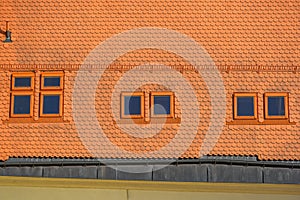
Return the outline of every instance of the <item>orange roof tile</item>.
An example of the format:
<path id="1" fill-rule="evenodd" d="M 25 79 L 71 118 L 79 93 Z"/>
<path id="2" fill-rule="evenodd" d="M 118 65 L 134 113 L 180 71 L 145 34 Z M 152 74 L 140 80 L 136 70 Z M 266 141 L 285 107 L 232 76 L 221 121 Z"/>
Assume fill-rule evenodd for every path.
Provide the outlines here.
<path id="1" fill-rule="evenodd" d="M 299 13 L 300 3 L 296 0 L 283 1 L 279 0 L 254 2 L 250 1 L 193 1 L 185 0 L 179 1 L 163 0 L 147 1 L 70 1 L 64 0 L 57 2 L 46 0 L 35 2 L 25 0 L 21 2 L 5 1 L 0 5 L 0 32 L 5 33 L 5 21 L 10 21 L 13 43 L 0 45 L 0 127 L 0 160 L 5 160 L 11 157 L 19 157 L 120 158 L 144 157 L 167 158 L 177 149 L 184 148 L 179 157 L 184 158 L 196 158 L 200 156 L 200 151 L 206 148 L 203 141 L 214 147 L 206 154 L 211 155 L 231 155 L 256 156 L 262 160 L 300 160 L 300 65 L 299 39 L 300 29 Z M 205 77 L 200 76 L 191 62 L 173 52 L 162 49 L 146 48 L 131 50 L 115 59 L 104 72 L 97 85 L 95 107 L 97 120 L 106 136 L 97 134 L 94 127 L 88 124 L 93 120 L 88 114 L 84 120 L 85 128 L 90 133 L 83 136 L 79 132 L 73 113 L 73 97 L 75 80 L 81 65 L 92 51 L 99 45 L 121 32 L 144 27 L 162 28 L 175 31 L 195 40 L 209 55 L 219 70 L 225 88 L 226 102 L 226 115 L 221 134 L 213 133 L 208 141 L 205 140 L 208 130 L 216 124 L 218 119 L 211 119 L 213 106 L 210 92 Z M 167 87 L 163 85 L 144 82 L 153 73 L 164 74 L 169 80 L 177 80 L 174 74 L 164 72 L 158 65 L 170 66 L 191 84 L 200 107 L 198 115 L 200 119 L 195 136 L 190 142 L 187 135 L 177 135 L 179 129 L 190 130 L 178 122 L 152 125 L 144 124 L 131 124 L 123 121 L 111 108 L 111 102 L 120 107 L 120 98 L 114 98 L 112 94 L 116 86 L 132 68 L 151 63 L 151 67 L 142 69 L 141 75 L 124 83 L 123 89 L 138 82 L 143 82 L 138 89 L 145 91 L 145 106 L 149 108 L 149 95 L 151 91 L 164 91 Z M 36 122 L 18 122 L 9 118 L 10 102 L 10 72 L 20 70 L 33 70 L 37 72 L 35 90 L 39 90 L 39 70 L 65 70 L 64 85 L 64 112 L 63 119 L 57 123 L 39 120 L 39 93 L 35 94 L 34 118 Z M 290 124 L 272 125 L 246 125 L 232 123 L 232 96 L 233 92 L 258 92 L 258 117 L 263 123 L 263 93 L 268 92 L 286 92 L 290 94 L 289 102 Z M 193 109 L 183 118 L 183 103 L 176 96 L 175 101 L 175 116 L 182 120 L 193 121 Z M 88 95 L 88 79 L 95 75 L 94 71 L 99 65 L 88 66 L 91 77 L 85 77 L 80 91 L 83 96 Z M 213 80 L 219 78 L 216 74 L 206 71 L 206 66 L 202 66 L 208 77 Z M 178 137 L 180 142 L 170 148 L 164 148 Z M 176 45 L 182 50 L 190 47 L 176 43 L 177 38 L 173 38 Z M 105 49 L 115 53 L 117 46 L 111 45 Z M 145 119 L 151 120 L 150 110 L 145 110 Z M 178 82 L 172 86 L 180 90 L 182 83 Z M 100 145 L 108 139 L 110 145 Z M 189 94 L 184 92 L 184 98 L 188 99 Z M 164 36 L 157 36 L 163 43 Z M 6 39 L 2 33 L 1 41 Z M 143 132 L 143 137 L 136 135 Z"/>
<path id="2" fill-rule="evenodd" d="M 0 25 L 1 31 L 5 30 L 5 20 L 11 21 L 10 26 L 14 43 L 0 46 L 1 51 L 0 64 L 81 64 L 83 60 L 94 47 L 114 35 L 132 29 L 142 27 L 160 27 L 178 31 L 194 39 L 206 49 L 216 64 L 240 64 L 275 65 L 279 64 L 290 65 L 299 65 L 299 1 L 295 0 L 285 1 L 276 0 L 255 2 L 251 1 L 191 1 L 187 0 L 175 2 L 158 0 L 152 1 L 105 1 L 101 2 L 95 1 L 71 1 L 63 0 L 58 3 L 51 1 L 41 1 L 37 4 L 27 0 L 21 2 L 9 1 L 3 2 L 0 8 L 2 21 Z"/>
<path id="3" fill-rule="evenodd" d="M 300 145 L 299 140 L 300 129 L 299 122 L 300 118 L 298 106 L 299 102 L 299 72 L 294 72 L 263 71 L 258 74 L 257 72 L 232 70 L 228 72 L 221 71 L 222 76 L 226 90 L 226 122 L 230 123 L 232 119 L 232 93 L 238 91 L 249 91 L 247 85 L 261 85 L 258 95 L 261 102 L 264 92 L 277 91 L 288 91 L 290 95 L 290 120 L 297 124 L 277 125 L 228 125 L 224 124 L 222 134 L 211 136 L 218 141 L 208 155 L 238 155 L 257 156 L 263 160 L 300 160 Z M 121 156 L 110 146 L 103 146 L 99 150 L 99 135 L 92 134 L 93 130 L 87 125 L 86 130 L 91 130 L 91 134 L 83 136 L 77 131 L 72 112 L 72 106 L 66 106 L 71 99 L 74 82 L 65 82 L 65 102 L 64 113 L 66 120 L 59 123 L 19 123 L 11 122 L 8 114 L 9 108 L 10 96 L 4 96 L 0 99 L 3 105 L 1 109 L 2 117 L 0 144 L 2 151 L 1 158 L 12 157 L 94 157 L 99 154 L 104 158 L 116 157 Z M 178 132 L 180 124 L 176 123 L 166 124 L 156 124 L 163 127 L 161 131 L 146 129 L 140 124 L 125 124 L 125 129 L 121 129 L 114 123 L 118 123 L 122 120 L 117 116 L 112 115 L 110 105 L 111 94 L 114 88 L 108 86 L 115 85 L 118 80 L 109 82 L 100 80 L 96 95 L 96 106 L 98 122 L 107 137 L 113 145 L 130 153 L 121 155 L 124 157 L 132 157 L 132 152 L 138 157 L 143 157 L 149 152 L 155 152 L 170 144 Z M 186 148 L 181 157 L 188 158 L 199 158 L 201 146 L 210 125 L 216 119 L 210 119 L 211 107 L 207 88 L 201 89 L 196 91 L 201 107 L 200 114 L 201 118 L 198 129 L 198 133 L 190 145 Z M 194 71 L 184 71 L 182 75 L 194 85 L 202 86 L 204 80 Z M 151 131 L 152 135 L 140 138 L 128 133 L 145 133 Z M 157 89 L 156 85 L 144 85 L 141 89 L 145 91 L 152 91 L 153 87 Z M 263 119 L 263 103 L 259 103 L 258 107 L 260 119 Z M 160 158 L 171 155 L 163 151 L 155 156 Z M 113 70 L 108 70 L 104 76 L 116 76 Z M 6 80 L 0 82 L 8 91 L 10 87 Z M 180 118 L 180 102 L 178 102 L 175 111 Z M 66 72 L 66 77 L 71 78 L 77 74 Z M 186 136 L 178 135 L 181 141 L 187 140 Z M 178 143 L 178 149 L 185 144 Z M 259 79 L 251 75 L 260 75 Z M 118 77 L 122 78 L 122 72 Z M 232 82 L 237 84 L 227 84 Z M 90 119 L 86 119 L 87 124 Z M 285 81 L 284 85 L 280 84 Z"/>

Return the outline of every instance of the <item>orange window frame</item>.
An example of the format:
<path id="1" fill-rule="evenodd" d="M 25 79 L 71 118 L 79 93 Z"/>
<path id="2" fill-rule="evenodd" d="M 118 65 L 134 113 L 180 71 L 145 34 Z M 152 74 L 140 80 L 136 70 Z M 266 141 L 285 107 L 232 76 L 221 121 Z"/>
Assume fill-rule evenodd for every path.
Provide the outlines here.
<path id="1" fill-rule="evenodd" d="M 33 92 L 31 91 L 13 91 L 11 94 L 11 102 L 10 113 L 10 117 L 20 117 L 25 118 L 34 116 L 33 115 L 33 111 L 34 99 Z M 14 96 L 21 96 L 24 95 L 30 95 L 30 113 L 28 114 L 14 114 Z"/>
<path id="2" fill-rule="evenodd" d="M 41 91 L 40 96 L 40 117 L 61 117 L 63 112 L 63 92 L 61 91 Z M 44 114 L 43 111 L 44 102 L 44 98 L 42 98 L 46 95 L 59 95 L 60 98 L 59 99 L 60 103 L 59 101 L 59 113 L 57 114 Z"/>
<path id="3" fill-rule="evenodd" d="M 11 88 L 11 90 L 33 90 L 34 88 L 34 73 L 32 72 L 14 72 L 13 74 L 12 72 Z M 15 79 L 18 78 L 24 78 L 26 77 L 30 77 L 31 79 L 31 86 L 29 87 L 15 87 Z"/>
<path id="4" fill-rule="evenodd" d="M 144 92 L 122 92 L 121 95 L 121 118 L 127 119 L 130 118 L 143 118 L 144 116 L 144 108 L 145 110 L 144 105 L 145 105 L 144 102 L 145 98 L 144 96 Z M 141 100 L 140 108 L 141 110 L 141 114 L 139 115 L 125 115 L 125 100 L 124 102 L 125 96 L 140 96 Z"/>
<path id="5" fill-rule="evenodd" d="M 164 117 L 170 118 L 174 118 L 175 103 L 174 100 L 174 93 L 172 92 L 151 92 L 151 117 L 160 118 L 166 118 Z M 154 113 L 154 100 L 155 96 L 170 96 L 170 114 L 164 115 L 158 114 L 160 115 L 158 115 Z"/>
<path id="6" fill-rule="evenodd" d="M 257 97 L 257 93 L 234 93 L 233 96 L 233 101 L 234 107 L 233 105 L 234 111 L 234 119 L 238 119 L 236 120 L 243 119 L 250 119 L 254 120 L 257 119 L 258 114 L 257 103 L 258 98 Z M 254 116 L 238 116 L 238 114 L 237 101 L 238 97 L 253 97 L 254 111 Z"/>
<path id="7" fill-rule="evenodd" d="M 41 90 L 62 90 L 63 88 L 63 72 L 42 72 L 41 75 Z M 44 86 L 44 79 L 48 77 L 59 77 L 60 79 L 60 86 Z"/>
<path id="8" fill-rule="evenodd" d="M 63 114 L 63 99 L 64 101 L 63 95 L 64 73 L 60 71 L 55 71 L 57 72 L 41 72 L 40 79 L 40 89 L 41 87 L 40 95 L 40 99 L 39 116 L 42 117 L 61 117 Z M 44 109 L 43 111 L 44 103 L 44 96 L 47 95 L 59 95 L 59 113 L 55 114 L 44 114 Z M 48 77 L 58 77 L 60 78 L 60 82 L 59 86 L 44 86 L 44 79 Z"/>
<path id="9" fill-rule="evenodd" d="M 15 118 L 24 118 L 33 117 L 34 95 L 33 97 L 34 89 L 34 72 L 12 72 L 11 77 L 11 91 L 10 110 L 10 117 Z M 30 113 L 28 114 L 14 114 L 14 104 L 15 104 L 14 100 L 14 96 L 20 96 L 22 95 L 30 95 Z M 29 77 L 31 78 L 30 83 L 30 87 L 15 87 L 15 79 L 18 78 L 27 78 L 25 77 Z"/>
<path id="10" fill-rule="evenodd" d="M 288 119 L 289 117 L 289 104 L 288 100 L 289 98 L 289 94 L 287 93 L 282 93 L 284 92 L 277 93 L 271 92 L 269 93 L 265 93 L 264 96 L 264 113 L 265 119 Z M 268 97 L 284 97 L 284 105 L 285 115 L 271 116 L 268 115 Z"/>

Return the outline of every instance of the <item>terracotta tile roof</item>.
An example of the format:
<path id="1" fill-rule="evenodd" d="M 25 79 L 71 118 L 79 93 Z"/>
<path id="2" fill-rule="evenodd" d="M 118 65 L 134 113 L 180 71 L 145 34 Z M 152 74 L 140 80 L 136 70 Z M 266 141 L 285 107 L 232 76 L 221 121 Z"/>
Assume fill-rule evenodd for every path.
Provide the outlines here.
<path id="1" fill-rule="evenodd" d="M 199 158 L 202 143 L 211 124 L 213 126 L 216 119 L 211 119 L 212 108 L 209 90 L 204 78 L 197 73 L 189 62 L 174 53 L 156 49 L 143 49 L 127 52 L 112 63 L 99 81 L 95 96 L 96 100 L 97 121 L 112 145 L 104 145 L 99 148 L 100 135 L 94 134 L 94 127 L 88 125 L 84 127 L 91 134 L 80 136 L 72 111 L 72 97 L 76 76 L 80 66 L 91 51 L 98 45 L 114 35 L 129 30 L 142 27 L 157 27 L 175 30 L 192 38 L 206 50 L 218 68 L 225 87 L 226 101 L 226 116 L 220 137 L 215 133 L 210 136 L 218 140 L 208 155 L 229 155 L 256 156 L 262 160 L 300 160 L 300 87 L 299 16 L 299 1 L 213 1 L 102 1 L 71 1 L 65 0 L 57 2 L 46 0 L 35 2 L 25 0 L 21 1 L 3 1 L 0 6 L 1 31 L 5 31 L 5 21 L 9 20 L 13 43 L 0 45 L 0 160 L 5 160 L 11 157 L 46 157 L 85 158 L 97 156 L 103 158 L 145 157 L 168 158 L 172 149 L 161 150 L 175 138 L 180 127 L 179 123 L 159 124 L 147 129 L 146 125 L 124 123 L 120 129 L 121 120 L 115 117 L 111 108 L 111 99 L 114 87 L 123 76 L 135 66 L 151 63 L 170 66 L 177 70 L 192 86 L 200 104 L 200 121 L 197 133 L 190 144 L 179 157 L 186 158 Z M 58 123 L 45 122 L 27 123 L 29 122 L 15 123 L 9 118 L 10 100 L 10 71 L 32 70 L 57 70 L 65 70 L 64 93 L 64 119 Z M 268 92 L 290 92 L 289 104 L 290 121 L 295 124 L 259 125 L 240 125 L 229 124 L 232 120 L 232 96 L 233 92 L 258 92 L 258 117 L 263 120 L 263 93 Z M 138 89 L 146 92 L 146 99 L 150 91 L 164 91 L 167 87 L 146 83 Z M 181 118 L 181 102 L 176 97 L 175 116 Z M 183 147 L 188 136 L 180 135 L 182 142 L 175 145 L 173 150 Z M 39 98 L 35 98 L 34 118 L 38 119 Z M 143 138 L 125 133 L 124 131 L 135 133 L 149 133 Z M 141 76 L 123 86 L 125 87 L 139 81 L 143 81 L 145 77 Z M 89 85 L 87 83 L 81 87 L 81 95 L 85 95 Z M 120 155 L 113 147 L 117 147 L 127 153 Z M 145 70 L 141 74 L 153 73 L 153 69 Z M 162 130 L 157 134 L 152 135 L 160 125 Z M 120 98 L 112 100 L 119 106 Z M 36 88 L 38 92 L 39 80 L 36 78 Z M 171 79 L 177 79 L 171 74 L 166 74 Z M 145 116 L 149 118 L 150 113 L 146 109 Z M 108 50 L 114 50 L 115 46 L 110 46 Z M 181 82 L 173 86 L 180 88 Z M 86 118 L 86 125 L 92 119 Z M 192 120 L 191 113 L 187 119 Z M 147 152 L 155 152 L 148 156 Z M 213 78 L 214 74 L 207 74 Z"/>
<path id="2" fill-rule="evenodd" d="M 132 29 L 142 27 L 160 27 L 178 31 L 187 35 L 195 40 L 206 49 L 217 65 L 224 64 L 291 65 L 299 65 L 299 14 L 299 1 L 295 0 L 284 1 L 280 0 L 267 1 L 241 1 L 235 0 L 227 1 L 223 0 L 219 1 L 192 1 L 188 0 L 174 1 L 169 0 L 165 1 L 160 0 L 150 1 L 134 1 L 130 0 L 118 1 L 87 1 L 77 0 L 73 1 L 63 0 L 58 2 L 47 0 L 36 2 L 25 0 L 23 1 L 3 1 L 0 8 L 1 12 L 0 16 L 2 20 L 0 26 L 1 30 L 5 30 L 5 20 L 11 21 L 10 26 L 14 43 L 12 45 L 0 46 L 0 64 L 81 64 L 83 60 L 93 48 L 113 35 Z"/>
<path id="3" fill-rule="evenodd" d="M 261 125 L 228 125 L 224 124 L 222 133 L 209 155 L 235 155 L 256 156 L 263 160 L 300 160 L 300 145 L 299 141 L 300 133 L 299 91 L 300 85 L 299 72 L 294 72 L 263 71 L 259 73 L 252 71 L 231 71 L 227 72 L 222 70 L 221 74 L 226 88 L 226 122 L 232 122 L 232 94 L 236 92 L 253 91 L 258 93 L 259 101 L 258 106 L 260 119 L 263 119 L 263 104 L 262 99 L 264 92 L 275 92 L 288 91 L 290 95 L 290 120 L 297 124 Z M 1 159 L 5 160 L 9 157 L 66 157 L 79 158 L 100 155 L 104 158 L 120 157 L 111 146 L 103 146 L 99 149 L 98 135 L 93 133 L 93 127 L 88 126 L 84 128 L 92 132 L 83 137 L 77 131 L 72 112 L 71 101 L 76 71 L 66 71 L 64 117 L 65 122 L 57 123 L 14 123 L 9 121 L 9 106 L 10 98 L 8 94 L 9 88 L 8 80 L 9 72 L 1 71 L 1 85 L 5 86 L 1 90 L 1 118 L 3 122 L 0 127 L 1 131 L 0 143 L 1 149 Z M 118 79 L 106 81 L 110 77 L 121 77 L 125 71 L 117 73 L 113 70 L 107 70 L 99 82 L 96 94 L 96 101 L 97 119 L 106 136 L 112 144 L 126 151 L 135 153 L 136 157 L 150 151 L 157 151 L 172 141 L 176 135 L 180 125 L 176 123 L 166 124 L 156 124 L 163 127 L 161 131 L 152 137 L 138 138 L 127 133 L 144 133 L 143 125 L 130 124 L 125 122 L 125 132 L 116 124 L 121 119 L 113 115 L 110 107 L 111 99 L 111 94 Z M 186 70 L 181 74 L 194 85 L 201 107 L 200 114 L 201 118 L 198 129 L 198 133 L 182 156 L 186 158 L 195 158 L 199 156 L 201 145 L 210 123 L 211 107 L 207 88 L 201 77 L 194 71 Z M 144 91 L 163 90 L 155 85 L 145 85 L 139 89 Z M 156 155 L 158 159 L 168 157 L 168 152 L 161 152 Z M 180 101 L 176 107 L 176 112 L 180 118 Z M 181 135 L 180 138 L 183 142 L 188 139 Z M 150 132 L 157 131 L 154 127 Z M 83 96 L 86 91 L 81 91 Z M 248 86 L 257 85 L 254 88 Z M 217 132 L 214 137 L 218 137 Z M 85 146 L 88 142 L 89 147 Z"/>

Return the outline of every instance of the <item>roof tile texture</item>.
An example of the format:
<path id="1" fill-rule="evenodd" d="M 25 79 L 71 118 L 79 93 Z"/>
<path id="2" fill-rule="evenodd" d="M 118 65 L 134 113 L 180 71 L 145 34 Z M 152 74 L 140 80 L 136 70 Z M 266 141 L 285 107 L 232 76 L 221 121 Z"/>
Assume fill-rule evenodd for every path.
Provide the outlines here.
<path id="1" fill-rule="evenodd" d="M 72 66 L 80 65 L 91 51 L 98 45 L 115 35 L 132 29 L 144 27 L 156 27 L 174 30 L 184 34 L 193 39 L 206 50 L 216 65 L 228 67 L 228 71 L 220 71 L 225 88 L 226 98 L 226 118 L 221 135 L 212 134 L 218 141 L 208 155 L 233 155 L 256 156 L 262 160 L 300 160 L 300 78 L 299 74 L 300 54 L 299 50 L 300 2 L 296 0 L 251 1 L 225 0 L 213 1 L 209 0 L 199 1 L 180 0 L 180 1 L 163 0 L 145 1 L 126 0 L 120 1 L 96 1 L 68 0 L 56 1 L 44 0 L 36 2 L 24 0 L 20 1 L 3 1 L 0 6 L 0 25 L 1 33 L 5 32 L 5 21 L 10 21 L 13 44 L 0 44 L 0 160 L 5 160 L 11 157 L 54 157 L 85 158 L 97 156 L 103 158 L 117 158 L 121 156 L 110 146 L 98 146 L 99 135 L 95 134 L 90 126 L 84 127 L 92 133 L 84 136 L 79 134 L 73 117 L 72 96 L 78 68 Z M 180 127 L 180 123 L 156 124 L 162 129 L 158 134 L 155 127 L 147 129 L 144 124 L 131 124 L 123 121 L 111 111 L 111 102 L 120 110 L 120 98 L 115 98 L 111 101 L 114 87 L 126 72 L 126 67 L 150 63 L 181 67 L 180 73 L 192 85 L 200 105 L 200 121 L 197 134 L 191 143 L 179 157 L 186 158 L 199 158 L 201 146 L 210 125 L 214 125 L 214 119 L 210 119 L 212 109 L 210 95 L 204 80 L 195 70 L 185 69 L 184 67 L 193 67 L 187 61 L 174 53 L 156 49 L 141 49 L 129 52 L 115 60 L 99 81 L 97 86 L 95 108 L 97 112 L 97 119 L 110 143 L 127 152 L 120 157 L 132 157 L 132 152 L 138 157 L 145 157 L 146 152 L 156 152 L 172 141 Z M 260 122 L 264 122 L 263 107 L 263 94 L 267 92 L 289 92 L 289 120 L 295 124 L 257 125 L 242 124 L 236 125 L 232 124 L 232 96 L 233 92 L 258 92 L 258 117 Z M 18 124 L 9 117 L 10 103 L 10 76 L 12 71 L 25 70 L 25 64 L 27 69 L 36 71 L 35 90 L 34 123 L 20 120 Z M 45 122 L 39 119 L 39 73 L 48 65 L 54 70 L 64 70 L 64 117 L 57 122 L 53 119 Z M 145 107 L 149 108 L 149 95 L 151 91 L 164 91 L 168 89 L 161 85 L 145 83 L 137 89 L 145 92 Z M 181 109 L 182 105 L 175 93 L 175 118 L 182 118 Z M 157 158 L 167 158 L 171 153 L 163 150 L 153 156 Z M 146 130 L 149 136 L 142 138 L 123 132 L 142 133 Z M 145 108 L 145 120 L 151 120 L 150 111 Z M 111 46 L 106 50 L 113 51 L 116 46 Z M 137 76 L 136 81 L 143 80 L 143 76 Z M 81 90 L 82 95 L 86 95 L 86 89 Z M 291 70 L 279 70 L 286 66 Z M 150 69 L 142 73 L 154 73 Z M 87 116 L 85 120 L 87 124 L 91 119 Z M 183 141 L 188 139 L 184 136 L 180 136 Z M 0 40 L 4 40 L 5 36 L 1 34 Z M 249 70 L 251 66 L 255 68 L 260 70 Z M 268 66 L 273 70 L 264 70 Z M 180 82 L 174 86 L 180 88 Z M 118 127 L 121 121 L 123 129 Z M 179 143 L 175 148 L 184 145 Z M 230 70 L 231 67 L 240 70 Z M 89 88 L 87 84 L 82 88 Z"/>
<path id="2" fill-rule="evenodd" d="M 42 0 L 38 2 L 24 1 L 3 1 L 0 8 L 1 30 L 5 31 L 5 20 L 11 21 L 10 26 L 14 43 L 0 46 L 0 64 L 81 64 L 90 51 L 102 42 L 116 34 L 135 28 L 146 27 L 159 27 L 178 31 L 192 38 L 206 49 L 216 64 L 228 64 L 289 65 L 299 65 L 299 14 L 300 3 L 296 0 L 282 1 L 283 0 L 245 1 L 233 0 L 227 1 L 223 0 L 213 1 L 209 0 L 199 1 L 182 0 L 178 1 L 167 0 L 143 1 L 128 0 L 120 1 L 101 1 L 63 0 L 58 2 Z"/>
<path id="3" fill-rule="evenodd" d="M 215 133 L 211 136 L 217 138 L 217 142 L 208 155 L 233 155 L 256 156 L 262 160 L 300 160 L 300 112 L 299 108 L 300 102 L 300 89 L 299 73 L 270 71 L 264 71 L 259 73 L 252 71 L 222 71 L 221 75 L 226 89 L 226 122 L 232 122 L 232 93 L 237 92 L 258 92 L 258 118 L 264 122 L 263 109 L 263 93 L 268 92 L 289 92 L 289 105 L 290 121 L 297 124 L 284 125 L 279 122 L 274 125 L 229 125 L 225 123 L 221 135 Z M 2 123 L 0 127 L 1 132 L 0 136 L 1 156 L 2 160 L 12 157 L 70 157 L 74 158 L 90 157 L 117 158 L 121 156 L 109 146 L 99 146 L 98 137 L 89 125 L 89 117 L 85 118 L 86 129 L 91 131 L 92 134 L 80 135 L 75 124 L 72 111 L 72 95 L 76 71 L 65 71 L 64 106 L 64 121 L 57 123 L 22 123 L 14 123 L 9 116 L 9 78 L 10 72 L 0 72 L 1 82 L 0 110 Z M 95 99 L 95 107 L 97 114 L 97 119 L 105 135 L 113 145 L 128 152 L 133 152 L 136 158 L 144 157 L 149 152 L 158 151 L 154 158 L 167 158 L 170 152 L 159 151 L 173 140 L 177 133 L 180 123 L 157 123 L 157 127 L 162 127 L 160 132 L 156 128 L 150 129 L 144 124 L 133 124 L 122 120 L 119 115 L 114 115 L 110 105 L 117 105 L 115 109 L 120 110 L 120 98 L 112 99 L 112 93 L 115 85 L 126 71 L 106 70 L 99 81 Z M 197 72 L 186 70 L 181 73 L 196 89 L 196 94 L 201 107 L 199 115 L 201 119 L 198 127 L 198 131 L 190 146 L 186 148 L 180 157 L 187 158 L 196 158 L 200 156 L 200 151 L 204 137 L 209 127 L 214 121 L 210 119 L 211 111 L 210 97 L 205 82 Z M 152 91 L 166 91 L 165 87 L 153 84 L 145 84 L 137 90 L 145 92 L 146 102 L 150 99 L 146 96 Z M 176 103 L 175 110 L 175 115 L 181 118 L 181 106 L 175 94 Z M 144 137 L 136 137 L 136 133 L 145 134 L 151 134 Z M 122 157 L 132 157 L 132 153 L 122 154 Z M 183 142 L 189 138 L 181 135 L 180 138 Z M 145 116 L 151 119 L 149 111 L 146 111 Z M 147 70 L 142 73 L 156 73 Z M 111 81 L 110 77 L 119 77 Z M 179 143 L 174 148 L 184 145 Z M 122 124 L 123 129 L 119 127 L 118 123 Z M 37 104 L 34 112 L 38 112 Z M 82 95 L 87 95 L 83 89 Z"/>

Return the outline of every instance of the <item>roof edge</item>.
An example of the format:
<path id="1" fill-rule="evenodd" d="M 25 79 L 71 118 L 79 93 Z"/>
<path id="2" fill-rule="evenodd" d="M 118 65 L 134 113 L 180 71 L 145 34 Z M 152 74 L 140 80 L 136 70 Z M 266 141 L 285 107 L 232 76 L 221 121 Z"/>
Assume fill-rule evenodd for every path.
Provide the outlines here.
<path id="1" fill-rule="evenodd" d="M 277 160 L 271 161 L 260 161 L 255 157 L 245 156 L 205 156 L 199 159 L 81 159 L 59 158 L 10 158 L 6 161 L 0 162 L 0 167 L 11 166 L 53 166 L 80 165 L 159 165 L 163 164 L 164 165 L 168 164 L 172 165 L 191 164 L 224 164 L 235 165 L 258 166 L 266 166 L 273 167 L 300 168 L 300 161 L 281 161 Z"/>

